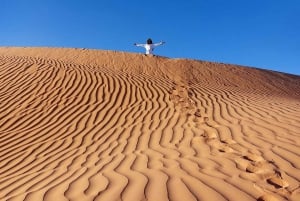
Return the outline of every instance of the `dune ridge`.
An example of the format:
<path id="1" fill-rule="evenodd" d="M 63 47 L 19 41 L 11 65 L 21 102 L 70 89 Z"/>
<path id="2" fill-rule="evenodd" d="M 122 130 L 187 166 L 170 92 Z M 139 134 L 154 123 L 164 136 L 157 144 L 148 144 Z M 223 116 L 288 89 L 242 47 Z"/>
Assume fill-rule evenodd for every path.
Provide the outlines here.
<path id="1" fill-rule="evenodd" d="M 10 48 L 1 47 L 0 55 L 0 200 L 131 200 L 175 200 L 217 200 L 291 200 L 295 201 L 300 199 L 300 76 L 234 65 L 210 62 L 147 56 L 131 53 L 82 49 L 54 48 Z"/>

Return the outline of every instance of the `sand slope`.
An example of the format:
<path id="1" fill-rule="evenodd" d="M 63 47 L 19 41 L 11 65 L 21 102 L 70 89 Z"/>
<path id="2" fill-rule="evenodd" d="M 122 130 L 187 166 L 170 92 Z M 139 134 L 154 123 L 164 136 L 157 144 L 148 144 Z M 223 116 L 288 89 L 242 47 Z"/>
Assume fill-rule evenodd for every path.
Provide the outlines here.
<path id="1" fill-rule="evenodd" d="M 234 200 L 300 200 L 300 77 L 286 74 L 238 66 L 199 61 L 153 57 L 130 53 L 77 49 L 33 48 L 0 48 L 0 200 L 79 200 L 112 201 L 116 200 L 133 201 L 189 201 L 206 200 L 211 201 Z"/>

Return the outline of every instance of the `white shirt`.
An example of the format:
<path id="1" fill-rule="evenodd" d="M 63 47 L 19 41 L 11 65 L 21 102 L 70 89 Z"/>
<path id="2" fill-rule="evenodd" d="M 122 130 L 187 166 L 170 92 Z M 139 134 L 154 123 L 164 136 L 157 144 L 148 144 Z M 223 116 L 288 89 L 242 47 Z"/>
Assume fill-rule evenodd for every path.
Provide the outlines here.
<path id="1" fill-rule="evenodd" d="M 152 54 L 152 53 L 154 49 L 154 47 L 164 44 L 164 42 L 159 42 L 161 43 L 147 44 L 135 44 L 135 46 L 142 47 L 144 47 L 146 50 L 146 54 Z"/>

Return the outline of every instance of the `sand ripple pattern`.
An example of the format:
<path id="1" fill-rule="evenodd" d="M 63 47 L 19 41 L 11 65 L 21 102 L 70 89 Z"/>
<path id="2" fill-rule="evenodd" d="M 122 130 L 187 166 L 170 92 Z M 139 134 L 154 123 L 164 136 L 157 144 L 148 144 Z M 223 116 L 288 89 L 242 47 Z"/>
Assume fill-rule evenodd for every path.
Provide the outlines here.
<path id="1" fill-rule="evenodd" d="M 163 66 L 169 66 L 166 58 L 159 75 L 151 75 L 144 72 L 139 73 L 115 69 L 103 66 L 74 63 L 62 60 L 36 57 L 0 56 L 0 200 L 54 200 L 137 201 L 190 201 L 207 200 L 211 201 L 234 200 L 295 200 L 299 198 L 300 166 L 300 99 L 275 96 L 265 95 L 263 90 L 256 94 L 241 88 L 221 85 L 219 80 L 209 81 L 188 77 L 177 79 L 172 72 Z"/>

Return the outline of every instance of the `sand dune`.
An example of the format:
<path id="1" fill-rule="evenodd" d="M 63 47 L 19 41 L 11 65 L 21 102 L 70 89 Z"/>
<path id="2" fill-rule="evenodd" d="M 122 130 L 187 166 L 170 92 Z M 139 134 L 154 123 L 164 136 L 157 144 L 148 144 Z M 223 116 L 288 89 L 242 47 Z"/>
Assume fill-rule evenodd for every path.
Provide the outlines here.
<path id="1" fill-rule="evenodd" d="M 298 76 L 239 66 L 209 62 L 146 56 L 138 54 L 119 52 L 81 49 L 47 48 L 6 48 L 2 47 L 0 54 L 0 200 L 52 200 L 141 201 L 196 201 L 200 200 L 211 201 L 234 200 L 253 201 L 300 200 L 300 77 Z"/>

